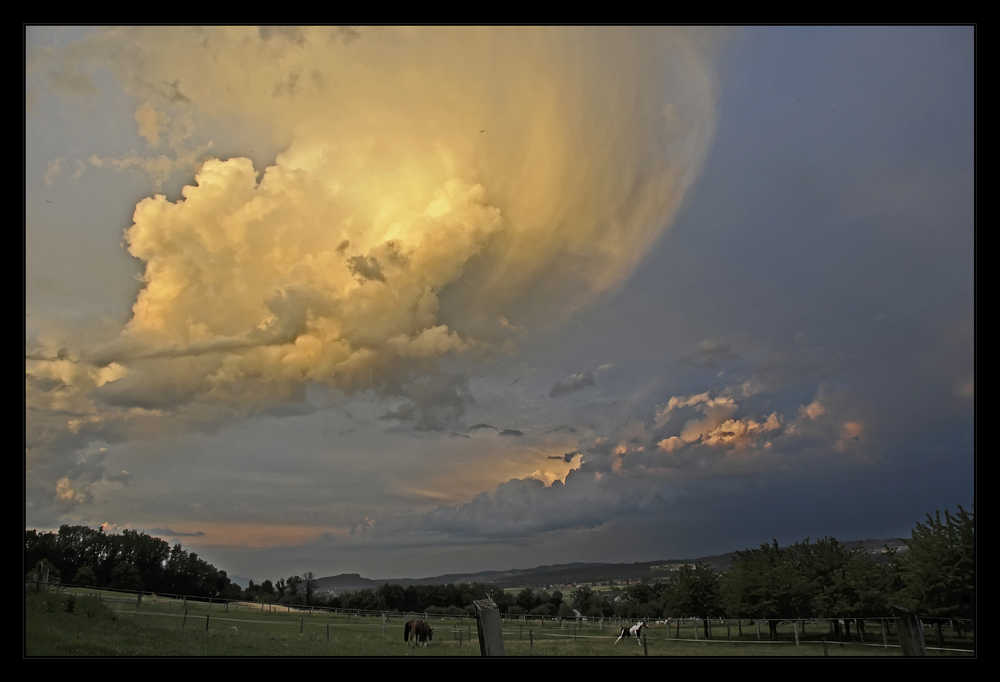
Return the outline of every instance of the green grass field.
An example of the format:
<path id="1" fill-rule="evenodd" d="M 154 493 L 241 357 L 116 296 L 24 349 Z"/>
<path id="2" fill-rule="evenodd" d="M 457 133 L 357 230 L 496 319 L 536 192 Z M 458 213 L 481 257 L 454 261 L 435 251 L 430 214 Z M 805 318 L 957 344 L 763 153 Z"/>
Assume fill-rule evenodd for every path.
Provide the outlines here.
<path id="1" fill-rule="evenodd" d="M 480 655 L 474 621 L 426 617 L 434 629 L 434 639 L 427 648 L 410 648 L 403 640 L 403 618 L 397 614 L 387 619 L 383 632 L 382 618 L 288 611 L 284 606 L 267 609 L 202 604 L 145 597 L 137 609 L 134 596 L 104 592 L 98 597 L 75 594 L 72 611 L 67 609 L 71 594 L 55 592 L 26 594 L 26 656 L 420 656 Z M 506 654 L 516 656 L 645 656 L 634 638 L 614 644 L 617 634 L 612 627 L 590 624 L 578 629 L 572 624 L 507 621 L 504 625 Z M 650 656 L 824 656 L 821 627 L 800 635 L 801 646 L 795 646 L 791 625 L 780 629 L 781 642 L 757 642 L 755 629 L 744 626 L 744 637 L 738 641 L 727 641 L 725 629 L 714 628 L 712 641 L 694 641 L 693 626 L 682 627 L 679 639 L 674 627 L 654 626 L 647 633 L 647 651 Z M 856 642 L 828 644 L 828 656 L 900 656 L 898 647 L 883 648 L 879 632 L 868 634 L 869 646 Z M 971 636 L 966 642 L 952 637 L 947 647 L 972 650 Z M 970 653 L 929 651 L 931 655 L 966 655 Z M 734 627 L 730 636 L 739 639 Z"/>

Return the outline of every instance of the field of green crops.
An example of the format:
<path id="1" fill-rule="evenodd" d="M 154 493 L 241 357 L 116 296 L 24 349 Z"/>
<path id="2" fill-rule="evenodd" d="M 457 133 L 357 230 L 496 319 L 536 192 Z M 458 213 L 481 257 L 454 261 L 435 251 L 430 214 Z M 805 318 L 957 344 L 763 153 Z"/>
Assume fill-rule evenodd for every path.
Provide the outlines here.
<path id="1" fill-rule="evenodd" d="M 25 655 L 30 656 L 419 656 L 480 655 L 474 620 L 426 618 L 434 629 L 434 640 L 425 648 L 410 648 L 403 640 L 403 618 L 397 614 L 383 622 L 382 618 L 289 610 L 282 606 L 261 610 L 260 606 L 207 604 L 145 597 L 137 607 L 134 596 L 100 593 L 72 595 L 58 592 L 27 593 L 26 598 Z M 617 634 L 611 626 L 592 624 L 578 628 L 571 623 L 505 621 L 504 626 L 506 654 L 516 656 L 824 656 L 823 636 L 830 636 L 818 627 L 801 635 L 798 647 L 790 626 L 780 629 L 781 642 L 757 642 L 756 631 L 745 626 L 742 640 L 736 632 L 714 631 L 712 641 L 695 640 L 693 625 L 681 629 L 679 639 L 675 627 L 653 626 L 648 631 L 645 651 L 634 638 L 614 644 Z M 869 636 L 866 645 L 856 641 L 828 644 L 825 650 L 830 656 L 869 656 L 900 655 L 898 647 L 881 645 L 881 635 Z M 971 635 L 966 642 L 953 637 L 947 647 L 972 650 Z M 931 655 L 972 655 L 956 651 L 930 651 Z"/>

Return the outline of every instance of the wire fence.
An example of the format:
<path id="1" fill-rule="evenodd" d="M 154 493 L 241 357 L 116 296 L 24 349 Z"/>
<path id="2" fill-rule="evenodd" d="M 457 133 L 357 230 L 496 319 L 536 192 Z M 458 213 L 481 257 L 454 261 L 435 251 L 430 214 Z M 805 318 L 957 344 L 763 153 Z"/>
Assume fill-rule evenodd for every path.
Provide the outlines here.
<path id="1" fill-rule="evenodd" d="M 327 632 L 341 628 L 381 629 L 383 635 L 393 623 L 400 625 L 410 620 L 427 620 L 442 624 L 438 635 L 449 636 L 461 643 L 470 641 L 474 635 L 475 615 L 354 609 L 221 599 L 64 585 L 39 586 L 81 596 L 91 596 L 103 602 L 132 605 L 130 613 L 195 620 L 190 609 L 206 609 L 206 629 L 210 622 L 289 626 L 288 615 L 298 615 L 300 633 L 307 627 L 325 627 Z M 650 620 L 646 638 L 653 643 L 683 642 L 710 645 L 730 644 L 772 646 L 874 647 L 900 649 L 896 639 L 899 627 L 896 616 L 790 619 L 671 618 Z M 617 640 L 623 627 L 631 626 L 639 620 L 620 618 L 565 618 L 507 614 L 502 617 L 504 639 L 510 640 L 550 640 L 554 641 Z M 922 619 L 926 642 L 938 642 L 937 647 L 927 646 L 928 651 L 974 653 L 975 622 L 968 619 Z M 142 606 L 177 608 L 177 612 L 140 610 Z M 259 616 L 254 619 L 237 617 L 240 611 Z M 959 646 L 942 646 L 943 638 Z M 271 621 L 270 616 L 283 616 Z"/>

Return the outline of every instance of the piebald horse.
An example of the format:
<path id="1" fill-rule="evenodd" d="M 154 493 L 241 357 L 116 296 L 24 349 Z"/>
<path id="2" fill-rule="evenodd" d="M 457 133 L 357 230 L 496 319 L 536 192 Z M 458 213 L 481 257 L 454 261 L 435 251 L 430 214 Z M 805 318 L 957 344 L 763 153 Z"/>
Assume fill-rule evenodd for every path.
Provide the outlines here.
<path id="1" fill-rule="evenodd" d="M 614 644 L 616 644 L 624 638 L 635 637 L 640 646 L 642 645 L 641 639 L 642 631 L 648 627 L 647 621 L 644 619 L 639 623 L 629 628 L 624 626 L 621 630 L 621 634 Z"/>
<path id="2" fill-rule="evenodd" d="M 415 621 L 407 621 L 404 627 L 404 639 L 408 644 L 419 645 L 426 647 L 428 640 L 432 640 L 433 634 L 433 630 L 426 621 Z"/>

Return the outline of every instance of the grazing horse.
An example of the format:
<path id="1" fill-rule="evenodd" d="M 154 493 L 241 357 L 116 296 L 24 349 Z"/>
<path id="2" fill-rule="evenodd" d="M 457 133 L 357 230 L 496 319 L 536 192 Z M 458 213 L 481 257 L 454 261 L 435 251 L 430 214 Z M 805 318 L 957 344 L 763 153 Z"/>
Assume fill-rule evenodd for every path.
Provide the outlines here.
<path id="1" fill-rule="evenodd" d="M 640 646 L 642 645 L 641 639 L 642 631 L 649 626 L 645 619 L 639 623 L 629 628 L 624 626 L 621 630 L 621 634 L 614 644 L 616 644 L 624 638 L 635 637 Z"/>
<path id="2" fill-rule="evenodd" d="M 433 630 L 426 621 L 414 621 L 407 621 L 404 627 L 404 640 L 409 644 L 411 641 L 415 645 L 427 646 L 427 641 L 432 640 L 433 634 Z"/>

